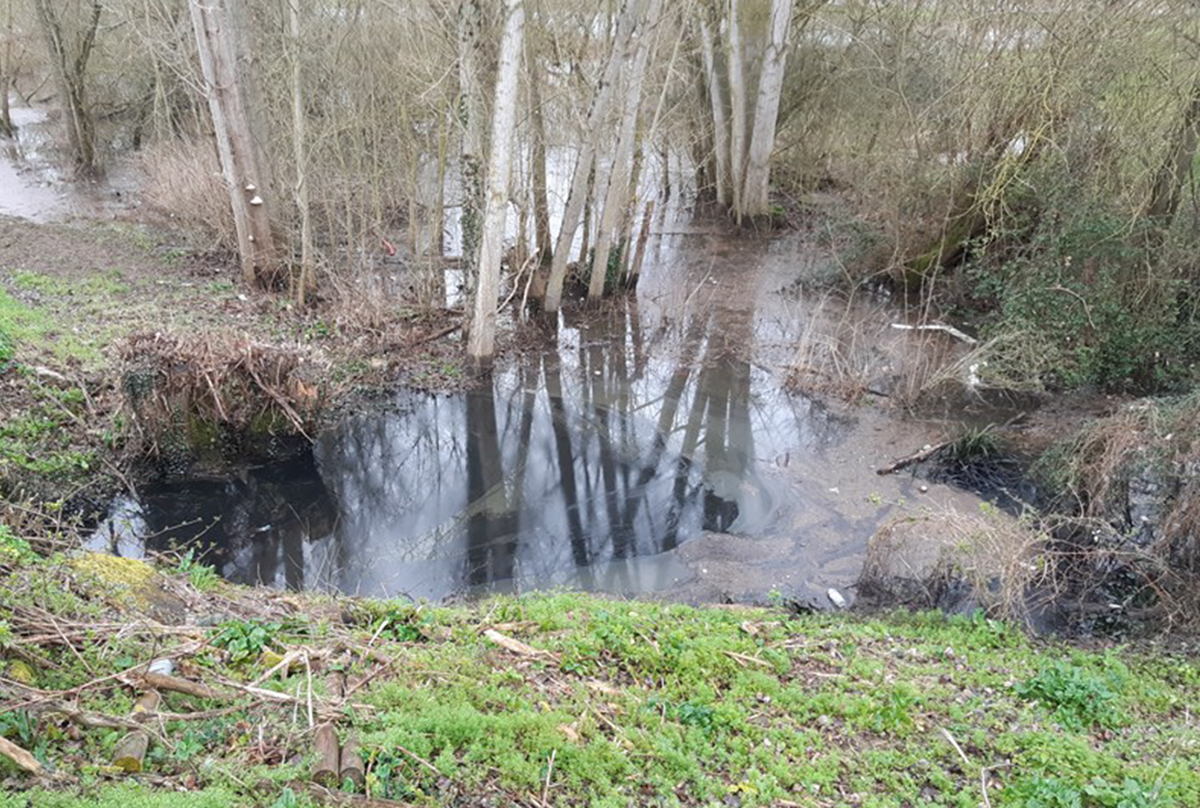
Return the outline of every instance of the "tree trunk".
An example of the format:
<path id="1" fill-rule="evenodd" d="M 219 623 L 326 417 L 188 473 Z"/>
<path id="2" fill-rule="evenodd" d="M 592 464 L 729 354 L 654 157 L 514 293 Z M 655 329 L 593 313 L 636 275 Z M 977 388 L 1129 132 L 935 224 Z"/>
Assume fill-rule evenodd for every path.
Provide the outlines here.
<path id="1" fill-rule="evenodd" d="M 595 92 L 586 121 L 585 131 L 571 181 L 561 226 L 555 245 L 543 308 L 547 313 L 559 311 L 569 254 L 584 206 L 588 196 L 588 180 L 595 164 L 595 152 L 601 126 L 607 115 L 613 89 L 620 66 L 620 58 L 631 35 L 641 5 L 639 0 L 624 0 L 618 19 L 617 29 L 602 78 Z"/>
<path id="2" fill-rule="evenodd" d="M 580 248 L 577 260 L 577 265 L 581 269 L 587 265 L 591 241 L 591 225 L 593 218 L 593 200 L 596 181 L 596 172 L 594 164 L 587 178 L 584 197 L 585 201 L 582 216 L 582 227 Z"/>
<path id="3" fill-rule="evenodd" d="M 74 46 L 68 40 L 68 35 L 51 0 L 34 0 L 35 11 L 46 42 L 54 76 L 68 123 L 68 136 L 76 171 L 83 176 L 93 175 L 98 167 L 96 152 L 94 124 L 88 102 L 86 88 L 86 72 L 98 28 L 102 5 L 99 0 L 92 3 L 90 17 Z"/>
<path id="4" fill-rule="evenodd" d="M 527 40 L 526 52 L 527 66 L 526 70 L 530 99 L 530 119 L 532 130 L 532 146 L 531 150 L 534 222 L 539 265 L 550 264 L 552 253 L 546 165 L 546 139 L 539 70 L 536 55 L 530 46 L 531 38 Z"/>
<path id="5" fill-rule="evenodd" d="M 1145 209 L 1145 215 L 1165 229 L 1173 222 L 1182 198 L 1183 187 L 1191 173 L 1200 140 L 1200 78 L 1192 88 L 1190 102 L 1175 136 L 1156 175 L 1150 198 Z"/>
<path id="6" fill-rule="evenodd" d="M 772 0 L 770 28 L 766 50 L 762 61 L 754 119 L 746 161 L 744 185 L 738 219 L 765 216 L 769 211 L 769 182 L 770 160 L 774 147 L 776 126 L 787 55 L 787 41 L 792 15 L 792 0 Z"/>
<path id="7" fill-rule="evenodd" d="M 733 208 L 737 222 L 741 223 L 743 180 L 746 156 L 746 91 L 744 61 L 740 19 L 740 0 L 729 0 L 728 35 L 728 51 L 726 55 L 729 76 L 730 114 L 730 170 Z"/>
<path id="8" fill-rule="evenodd" d="M 312 229 L 307 178 L 307 152 L 302 55 L 301 0 L 289 0 L 289 28 L 292 50 L 292 75 L 293 155 L 296 170 L 295 197 L 300 218 L 301 236 L 300 272 L 296 284 L 296 298 L 298 307 L 305 307 L 308 294 L 315 288 Z"/>
<path id="9" fill-rule="evenodd" d="M 229 190 L 244 280 L 249 285 L 259 285 L 271 281 L 277 268 L 274 244 L 265 200 L 260 185 L 260 161 L 237 75 L 234 42 L 228 31 L 228 0 L 191 0 L 190 7 L 194 32 L 206 87 L 205 92 L 208 103 L 223 175 Z"/>
<path id="10" fill-rule="evenodd" d="M 478 282 L 475 295 L 474 316 L 468 340 L 468 355 L 478 364 L 489 362 L 494 354 L 495 323 L 508 200 L 508 191 L 515 135 L 518 83 L 524 28 L 524 13 L 523 0 L 505 0 L 506 14 L 499 59 L 492 122 L 484 222 L 478 261 Z"/>
<path id="11" fill-rule="evenodd" d="M 14 35 L 13 0 L 6 0 L 6 10 L 4 34 L 4 45 L 0 53 L 0 136 L 13 138 L 16 131 L 11 118 L 9 95 L 10 87 L 14 81 L 12 73 L 12 44 Z"/>
<path id="12" fill-rule="evenodd" d="M 648 240 L 650 236 L 653 217 L 656 203 L 652 200 L 646 204 L 641 230 L 639 235 L 635 252 L 633 256 L 627 281 L 628 288 L 636 288 L 640 277 L 645 255 Z"/>
<path id="13" fill-rule="evenodd" d="M 460 122 L 462 128 L 460 158 L 462 197 L 460 227 L 464 282 L 469 289 L 478 257 L 484 199 L 484 173 L 483 164 L 487 133 L 486 124 L 486 108 L 483 85 L 483 39 L 484 17 L 480 0 L 462 0 L 459 11 L 459 40 Z"/>
<path id="14" fill-rule="evenodd" d="M 637 122 L 647 61 L 651 42 L 662 7 L 662 0 L 648 0 L 645 21 L 632 52 L 623 59 L 631 65 L 624 96 L 624 103 L 614 159 L 609 176 L 597 235 L 588 291 L 588 301 L 594 303 L 603 296 L 612 242 L 627 204 Z"/>
<path id="15" fill-rule="evenodd" d="M 726 113 L 726 104 L 722 94 L 720 78 L 717 67 L 713 34 L 709 22 L 702 17 L 700 21 L 705 77 L 712 113 L 713 139 L 716 166 L 715 179 L 715 191 L 718 204 L 726 207 L 730 206 L 730 142 L 729 123 Z"/>

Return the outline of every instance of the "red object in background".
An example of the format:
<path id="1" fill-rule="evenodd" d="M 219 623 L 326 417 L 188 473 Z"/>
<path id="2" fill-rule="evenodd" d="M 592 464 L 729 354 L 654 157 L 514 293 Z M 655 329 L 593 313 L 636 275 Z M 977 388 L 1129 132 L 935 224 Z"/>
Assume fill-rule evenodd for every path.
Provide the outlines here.
<path id="1" fill-rule="evenodd" d="M 393 245 L 385 238 L 381 240 L 382 244 L 385 249 L 390 257 L 395 255 L 395 249 Z"/>

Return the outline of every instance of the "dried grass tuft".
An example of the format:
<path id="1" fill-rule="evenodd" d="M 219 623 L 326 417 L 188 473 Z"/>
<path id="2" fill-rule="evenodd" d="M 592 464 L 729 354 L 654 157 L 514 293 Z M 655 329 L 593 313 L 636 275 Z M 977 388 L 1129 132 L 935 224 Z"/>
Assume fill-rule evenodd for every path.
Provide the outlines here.
<path id="1" fill-rule="evenodd" d="M 144 197 L 151 213 L 173 228 L 183 230 L 199 240 L 205 251 L 236 253 L 237 247 L 236 232 L 226 186 L 221 176 L 219 165 L 210 145 L 204 142 L 172 141 L 154 143 L 141 154 L 141 165 L 145 174 Z"/>
<path id="2" fill-rule="evenodd" d="M 870 541 L 858 585 L 859 592 L 871 600 L 923 608 L 961 608 L 964 603 L 974 604 L 990 616 L 1027 623 L 1031 614 L 1055 588 L 1052 583 L 1053 568 L 1042 563 L 1040 557 L 1050 543 L 1050 536 L 1031 519 L 1012 517 L 986 505 L 977 513 L 964 513 L 952 508 L 893 519 L 877 531 Z"/>

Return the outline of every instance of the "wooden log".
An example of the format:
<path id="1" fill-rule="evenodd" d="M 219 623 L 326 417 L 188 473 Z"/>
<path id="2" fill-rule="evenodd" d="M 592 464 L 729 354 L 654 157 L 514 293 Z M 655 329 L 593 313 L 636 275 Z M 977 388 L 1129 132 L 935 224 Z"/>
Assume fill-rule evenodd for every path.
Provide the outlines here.
<path id="1" fill-rule="evenodd" d="M 149 733 L 142 728 L 126 734 L 116 745 L 113 762 L 115 766 L 130 774 L 141 772 L 144 764 L 144 759 L 149 747 Z M 161 696 L 157 691 L 151 690 L 139 697 L 130 713 L 135 718 L 141 715 L 156 712 L 161 701 Z"/>
<path id="2" fill-rule="evenodd" d="M 336 731 L 331 723 L 323 723 L 317 727 L 314 738 L 314 764 L 313 781 L 321 785 L 332 788 L 337 786 L 339 782 L 339 745 Z"/>
<path id="3" fill-rule="evenodd" d="M 358 736 L 351 734 L 347 739 L 341 751 L 339 779 L 340 784 L 348 780 L 355 784 L 356 789 L 361 789 L 365 781 L 365 769 L 361 754 L 361 748 Z"/>
<path id="4" fill-rule="evenodd" d="M 42 765 L 34 756 L 24 749 L 0 736 L 0 754 L 12 761 L 16 766 L 25 771 L 36 776 L 42 774 L 43 769 Z"/>
<path id="5" fill-rule="evenodd" d="M 227 698 L 228 696 L 203 684 L 168 675 L 156 673 L 145 673 L 141 679 L 145 686 L 154 690 L 175 692 L 204 699 L 218 699 Z"/>

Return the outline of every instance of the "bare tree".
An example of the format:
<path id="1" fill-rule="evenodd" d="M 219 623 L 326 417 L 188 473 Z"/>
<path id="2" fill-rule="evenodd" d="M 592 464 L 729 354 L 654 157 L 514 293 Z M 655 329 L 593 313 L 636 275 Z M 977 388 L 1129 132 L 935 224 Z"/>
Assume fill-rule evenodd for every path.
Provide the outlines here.
<path id="1" fill-rule="evenodd" d="M 753 124 L 749 137 L 748 151 L 745 160 L 744 186 L 741 195 L 741 205 L 735 214 L 739 222 L 745 217 L 753 218 L 766 215 L 769 211 L 768 201 L 770 162 L 775 142 L 776 126 L 787 56 L 787 42 L 792 14 L 792 0 L 771 0 L 770 26 L 760 72 Z"/>
<path id="2" fill-rule="evenodd" d="M 588 291 L 588 301 L 595 302 L 603 295 L 612 243 L 622 216 L 626 211 L 631 177 L 637 121 L 642 95 L 642 89 L 651 42 L 662 8 L 662 0 L 648 0 L 645 22 L 638 37 L 632 54 L 626 54 L 622 59 L 630 66 L 624 89 L 623 105 L 616 146 L 609 175 L 597 236 Z"/>
<path id="3" fill-rule="evenodd" d="M 292 138 L 296 177 L 294 190 L 295 200 L 300 219 L 300 271 L 295 288 L 297 304 L 303 308 L 307 296 L 315 286 L 312 227 L 307 174 L 307 153 L 305 95 L 301 14 L 301 0 L 289 0 L 289 33 L 292 46 L 292 109 L 293 119 Z"/>
<path id="4" fill-rule="evenodd" d="M 557 312 L 560 306 L 566 274 L 569 253 L 589 194 L 589 177 L 595 168 L 595 157 L 602 123 L 607 117 L 613 91 L 621 65 L 620 58 L 630 38 L 641 8 L 640 0 L 624 0 L 617 19 L 617 29 L 602 77 L 593 95 L 579 152 L 571 180 L 562 222 L 557 238 L 542 309 L 548 313 Z"/>
<path id="5" fill-rule="evenodd" d="M 717 63 L 717 56 L 711 24 L 707 17 L 706 11 L 702 9 L 699 24 L 702 40 L 702 50 L 706 87 L 711 109 L 716 168 L 715 177 L 715 188 L 717 203 L 723 206 L 729 206 L 732 202 L 730 194 L 731 178 L 731 158 L 729 121 Z"/>
<path id="6" fill-rule="evenodd" d="M 89 3 L 77 30 L 72 31 L 60 7 L 52 0 L 33 0 L 39 26 L 45 39 L 53 75 L 68 124 L 67 129 L 72 157 L 76 170 L 83 175 L 93 174 L 98 168 L 95 137 L 95 125 L 89 105 L 87 89 L 87 67 L 93 51 L 103 5 L 99 0 Z"/>
<path id="7" fill-rule="evenodd" d="M 230 196 L 244 280 L 250 285 L 258 285 L 270 280 L 276 270 L 276 255 L 262 182 L 261 158 L 259 154 L 237 69 L 237 40 L 230 27 L 230 6 L 239 0 L 191 0 L 190 5 L 210 113 L 223 175 Z"/>
<path id="8" fill-rule="evenodd" d="M 524 29 L 524 0 L 505 0 L 506 13 L 501 43 L 494 98 L 484 215 L 484 226 L 479 249 L 478 276 L 474 305 L 474 314 L 468 340 L 468 355 L 479 364 L 489 362 L 494 353 L 497 302 L 507 214 L 509 185 L 514 147 L 517 100 Z"/>
<path id="9" fill-rule="evenodd" d="M 1149 200 L 1143 214 L 1163 226 L 1169 226 L 1174 219 L 1180 204 L 1185 185 L 1192 172 L 1197 153 L 1197 147 L 1200 142 L 1200 77 L 1197 77 L 1191 89 L 1190 97 L 1173 138 L 1169 141 L 1167 151 L 1155 175 Z"/>
<path id="10" fill-rule="evenodd" d="M 531 133 L 532 184 L 535 231 L 539 264 L 549 264 L 552 254 L 546 163 L 546 130 L 541 88 L 542 81 L 537 53 L 533 49 L 533 36 L 527 36 L 525 53 L 526 63 L 526 73 L 529 90 Z"/>
<path id="11" fill-rule="evenodd" d="M 713 146 L 716 152 L 716 187 L 718 202 L 729 207 L 737 223 L 769 214 L 768 196 L 771 158 L 773 152 L 788 51 L 788 38 L 793 12 L 793 0 L 728 0 L 721 19 L 724 49 L 718 50 L 708 11 L 702 11 L 698 23 L 704 75 L 712 118 Z M 749 110 L 752 79 L 756 88 L 752 117 Z M 748 75 L 748 65 L 759 64 L 758 76 Z"/>

